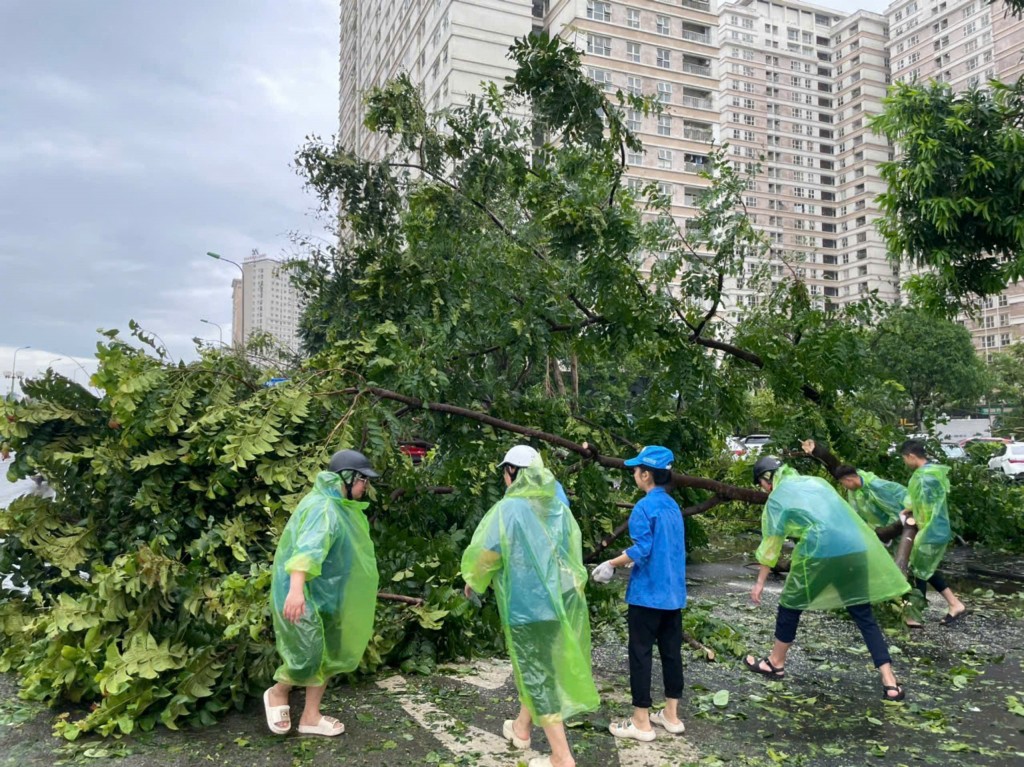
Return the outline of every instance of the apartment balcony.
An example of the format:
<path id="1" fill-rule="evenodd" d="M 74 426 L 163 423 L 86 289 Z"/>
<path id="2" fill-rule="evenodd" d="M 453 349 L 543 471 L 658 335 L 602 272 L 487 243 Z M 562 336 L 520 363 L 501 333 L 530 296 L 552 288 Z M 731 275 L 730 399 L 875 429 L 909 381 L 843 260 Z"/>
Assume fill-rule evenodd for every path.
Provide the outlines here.
<path id="1" fill-rule="evenodd" d="M 711 77 L 712 72 L 710 66 L 687 62 L 684 62 L 683 67 L 684 72 L 706 77 Z"/>
<path id="2" fill-rule="evenodd" d="M 711 99 L 684 95 L 682 99 L 683 105 L 706 110 L 711 110 L 713 107 Z"/>
<path id="3" fill-rule="evenodd" d="M 708 168 L 707 164 L 691 162 L 687 161 L 688 162 L 684 162 L 684 170 L 690 172 L 695 173 L 699 173 L 704 172 Z"/>
<path id="4" fill-rule="evenodd" d="M 684 127 L 683 134 L 685 138 L 696 141 L 705 142 L 712 142 L 714 137 L 712 129 L 703 129 L 687 127 Z"/>
<path id="5" fill-rule="evenodd" d="M 701 11 L 710 12 L 711 8 L 710 0 L 681 0 L 681 6 L 690 8 Z"/>
<path id="6" fill-rule="evenodd" d="M 683 29 L 682 35 L 683 39 L 708 45 L 711 45 L 711 37 L 710 33 L 703 33 L 686 29 Z"/>

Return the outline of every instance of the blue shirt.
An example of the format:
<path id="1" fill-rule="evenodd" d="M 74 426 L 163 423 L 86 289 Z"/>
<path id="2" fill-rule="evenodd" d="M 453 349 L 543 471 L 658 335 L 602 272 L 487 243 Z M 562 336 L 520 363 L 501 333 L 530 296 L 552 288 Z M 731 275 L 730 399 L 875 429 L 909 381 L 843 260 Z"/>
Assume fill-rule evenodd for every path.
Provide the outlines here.
<path id="1" fill-rule="evenodd" d="M 685 562 L 686 558 L 684 524 L 679 506 L 663 487 L 655 486 L 635 506 L 629 518 L 629 531 L 633 544 L 625 552 L 634 562 L 626 595 L 626 602 L 633 605 L 665 610 L 675 610 L 686 606 Z"/>

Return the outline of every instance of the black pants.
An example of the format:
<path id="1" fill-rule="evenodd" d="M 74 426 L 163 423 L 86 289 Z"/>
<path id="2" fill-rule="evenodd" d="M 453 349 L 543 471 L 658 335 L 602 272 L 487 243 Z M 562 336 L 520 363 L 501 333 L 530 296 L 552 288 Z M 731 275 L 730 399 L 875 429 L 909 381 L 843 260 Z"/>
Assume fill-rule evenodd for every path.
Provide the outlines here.
<path id="1" fill-rule="evenodd" d="M 891 662 L 887 644 L 869 603 L 846 607 L 849 614 L 856 624 L 861 633 L 876 668 Z M 778 641 L 789 644 L 794 641 L 802 611 L 784 607 L 780 605 L 778 609 L 775 633 L 775 637 Z"/>
<path id="2" fill-rule="evenodd" d="M 915 586 L 922 596 L 926 597 L 927 587 L 930 584 L 936 591 L 940 593 L 946 590 L 948 586 L 943 576 L 937 570 L 927 581 L 923 579 L 915 577 Z"/>
<path id="3" fill-rule="evenodd" d="M 682 627 L 681 610 L 663 610 L 633 605 L 628 606 L 628 650 L 632 704 L 638 708 L 650 708 L 652 704 L 651 691 L 652 658 L 653 646 L 657 643 L 662 664 L 665 698 L 681 699 L 684 684 L 681 649 L 682 641 Z"/>

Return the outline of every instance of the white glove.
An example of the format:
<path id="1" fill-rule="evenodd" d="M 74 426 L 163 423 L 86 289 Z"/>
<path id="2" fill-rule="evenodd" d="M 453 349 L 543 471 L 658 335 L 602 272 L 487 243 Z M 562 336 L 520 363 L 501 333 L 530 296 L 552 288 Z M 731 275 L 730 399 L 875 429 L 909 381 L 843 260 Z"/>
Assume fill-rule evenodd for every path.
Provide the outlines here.
<path id="1" fill-rule="evenodd" d="M 591 577 L 595 582 L 604 584 L 609 582 L 613 577 L 615 569 L 607 560 L 593 569 Z"/>

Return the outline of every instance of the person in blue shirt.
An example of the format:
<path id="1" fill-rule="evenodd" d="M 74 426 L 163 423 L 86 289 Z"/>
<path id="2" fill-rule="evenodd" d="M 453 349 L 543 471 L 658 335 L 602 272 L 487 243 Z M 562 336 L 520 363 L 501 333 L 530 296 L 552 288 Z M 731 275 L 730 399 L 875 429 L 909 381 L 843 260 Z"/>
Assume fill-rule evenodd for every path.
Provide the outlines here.
<path id="1" fill-rule="evenodd" d="M 625 461 L 625 466 L 632 467 L 635 484 L 647 494 L 634 507 L 629 520 L 629 533 L 633 544 L 620 555 L 597 566 L 592 576 L 596 582 L 609 582 L 615 567 L 633 565 L 626 596 L 628 607 L 628 651 L 633 714 L 630 719 L 609 725 L 614 737 L 650 741 L 656 737 L 652 725 L 656 724 L 673 734 L 681 734 L 685 728 L 678 715 L 678 706 L 684 686 L 681 648 L 683 639 L 681 610 L 686 604 L 684 523 L 680 507 L 668 493 L 674 456 L 670 450 L 661 446 L 646 446 L 636 457 Z M 657 643 L 663 668 L 665 709 L 651 714 L 651 680 L 653 647 Z"/>

